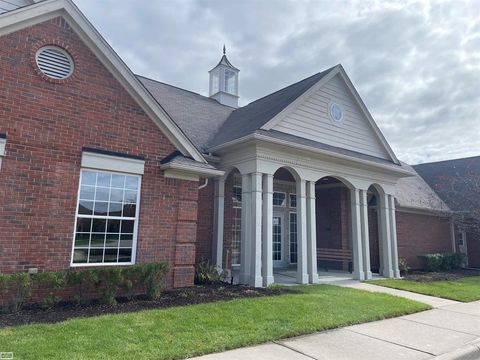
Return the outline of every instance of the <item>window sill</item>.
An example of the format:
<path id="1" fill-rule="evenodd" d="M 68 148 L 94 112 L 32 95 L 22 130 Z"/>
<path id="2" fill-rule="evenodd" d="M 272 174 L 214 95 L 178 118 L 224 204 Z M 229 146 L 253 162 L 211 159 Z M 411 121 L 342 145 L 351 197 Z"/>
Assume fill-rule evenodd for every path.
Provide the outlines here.
<path id="1" fill-rule="evenodd" d="M 118 266 L 124 266 L 135 265 L 135 262 L 124 262 L 120 263 L 70 263 L 70 267 L 72 268 L 81 267 L 99 267 Z"/>

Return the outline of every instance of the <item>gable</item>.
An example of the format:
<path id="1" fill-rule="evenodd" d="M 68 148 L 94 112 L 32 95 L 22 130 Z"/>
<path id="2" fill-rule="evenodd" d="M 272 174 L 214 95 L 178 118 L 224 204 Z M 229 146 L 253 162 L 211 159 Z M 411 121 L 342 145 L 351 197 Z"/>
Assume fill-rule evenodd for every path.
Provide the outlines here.
<path id="1" fill-rule="evenodd" d="M 308 95 L 271 128 L 271 129 L 329 145 L 388 160 L 393 160 L 388 150 L 381 141 L 376 129 L 372 125 L 367 115 L 349 89 L 340 72 L 339 72 L 321 86 Z M 343 121 L 339 124 L 334 123 L 329 114 L 329 105 L 333 102 L 339 104 L 343 111 Z"/>
<path id="2" fill-rule="evenodd" d="M 46 0 L 38 3 L 20 8 L 0 15 L 0 37 L 59 17 L 63 18 L 82 41 L 121 85 L 168 139 L 183 155 L 188 156 L 199 162 L 207 163 L 200 152 L 141 83 L 115 52 L 80 11 L 71 0 Z"/>

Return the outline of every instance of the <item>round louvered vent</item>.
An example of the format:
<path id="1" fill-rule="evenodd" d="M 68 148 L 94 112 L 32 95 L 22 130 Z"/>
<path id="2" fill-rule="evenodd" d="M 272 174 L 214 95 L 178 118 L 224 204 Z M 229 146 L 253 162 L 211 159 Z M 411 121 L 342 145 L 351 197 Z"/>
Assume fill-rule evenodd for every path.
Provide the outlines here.
<path id="1" fill-rule="evenodd" d="M 36 54 L 36 63 L 41 72 L 47 76 L 51 78 L 60 80 L 68 78 L 72 74 L 74 66 L 73 60 L 69 54 L 63 49 L 59 47 L 55 46 L 46 46 L 39 49 Z"/>

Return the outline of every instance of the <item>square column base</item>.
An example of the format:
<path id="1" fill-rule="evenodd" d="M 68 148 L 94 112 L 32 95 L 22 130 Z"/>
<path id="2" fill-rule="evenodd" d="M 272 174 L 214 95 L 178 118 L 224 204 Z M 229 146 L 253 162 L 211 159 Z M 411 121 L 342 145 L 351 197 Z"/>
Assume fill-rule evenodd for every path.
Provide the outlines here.
<path id="1" fill-rule="evenodd" d="M 254 276 L 250 277 L 249 285 L 253 287 L 262 287 L 263 285 L 263 278 L 260 276 Z"/>
<path id="2" fill-rule="evenodd" d="M 270 285 L 274 283 L 274 277 L 272 276 L 265 276 L 267 277 L 263 277 L 263 285 L 264 287 L 268 287 Z"/>
<path id="3" fill-rule="evenodd" d="M 370 271 L 366 271 L 365 274 L 365 280 L 369 280 L 372 279 L 372 272 Z"/>
<path id="4" fill-rule="evenodd" d="M 353 279 L 355 280 L 364 281 L 365 279 L 365 274 L 362 272 L 354 272 L 353 275 Z"/>
<path id="5" fill-rule="evenodd" d="M 308 284 L 308 282 L 309 278 L 307 273 L 303 273 L 305 274 L 297 274 L 297 283 L 302 284 Z"/>
<path id="6" fill-rule="evenodd" d="M 312 284 L 317 284 L 319 279 L 318 277 L 318 273 L 315 272 L 314 274 L 310 274 L 309 277 L 309 283 Z"/>

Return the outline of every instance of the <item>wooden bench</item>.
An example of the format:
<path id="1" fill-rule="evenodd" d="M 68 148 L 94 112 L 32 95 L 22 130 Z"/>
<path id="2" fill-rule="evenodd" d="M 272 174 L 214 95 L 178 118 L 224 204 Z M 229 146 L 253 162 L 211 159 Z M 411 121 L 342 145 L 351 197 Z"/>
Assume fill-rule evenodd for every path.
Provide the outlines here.
<path id="1" fill-rule="evenodd" d="M 339 261 L 343 263 L 348 261 L 348 270 L 351 274 L 353 270 L 352 261 L 352 251 L 349 249 L 343 249 L 321 248 L 317 248 L 317 260 L 322 261 Z M 328 266 L 326 266 L 324 270 L 328 271 Z"/>

